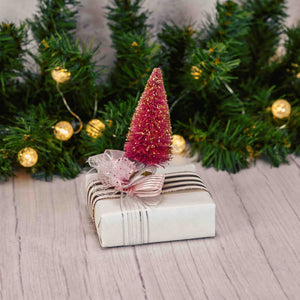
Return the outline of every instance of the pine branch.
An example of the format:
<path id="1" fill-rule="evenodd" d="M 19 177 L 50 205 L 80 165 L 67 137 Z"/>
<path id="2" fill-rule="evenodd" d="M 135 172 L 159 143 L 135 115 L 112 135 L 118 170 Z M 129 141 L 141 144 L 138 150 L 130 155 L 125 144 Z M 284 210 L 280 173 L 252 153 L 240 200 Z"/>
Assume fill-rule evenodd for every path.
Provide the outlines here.
<path id="1" fill-rule="evenodd" d="M 24 87 L 21 79 L 23 76 L 23 64 L 25 60 L 26 51 L 24 48 L 27 42 L 27 32 L 24 24 L 17 26 L 12 23 L 2 23 L 0 26 L 0 90 L 1 110 L 1 114 L 0 118 L 2 122 L 6 124 L 8 122 L 3 119 L 16 110 L 16 105 L 19 98 L 18 92 Z"/>
<path id="2" fill-rule="evenodd" d="M 111 101 L 104 105 L 104 109 L 99 111 L 99 118 L 104 122 L 106 127 L 102 134 L 99 138 L 93 138 L 88 135 L 84 130 L 81 134 L 81 143 L 80 147 L 81 151 L 81 155 L 86 159 L 90 156 L 98 154 L 105 151 L 107 149 L 114 149 L 123 150 L 124 144 L 126 140 L 126 136 L 131 122 L 132 116 L 135 110 L 136 106 L 138 102 L 139 94 L 135 97 L 128 96 L 127 101 Z"/>
<path id="3" fill-rule="evenodd" d="M 169 23 L 164 23 L 162 29 L 161 33 L 158 34 L 158 38 L 161 44 L 161 49 L 159 65 L 160 65 L 163 71 L 167 93 L 170 104 L 172 104 L 185 88 L 185 74 L 188 70 L 189 67 L 187 62 L 188 58 L 195 46 L 195 42 L 193 38 L 195 35 L 192 24 L 181 26 L 176 25 L 174 21 L 170 21 Z"/>
<path id="4" fill-rule="evenodd" d="M 69 38 L 72 38 L 76 27 L 76 18 L 78 14 L 77 7 L 80 2 L 76 0 L 39 0 L 37 13 L 33 16 L 33 20 L 27 20 L 32 30 L 34 38 L 38 44 L 44 43 L 45 39 L 49 38 L 51 34 L 60 33 L 67 34 Z"/>
<path id="5" fill-rule="evenodd" d="M 96 64 L 93 58 L 99 50 L 99 45 L 87 48 L 77 40 L 69 39 L 67 35 L 57 33 L 46 39 L 46 44 L 40 46 L 39 53 L 37 57 L 38 61 L 47 63 L 43 66 L 44 71 L 38 81 L 34 79 L 28 83 L 32 85 L 32 101 L 40 101 L 41 98 L 48 99 L 47 104 L 49 111 L 59 116 L 65 116 L 69 114 L 64 106 L 60 96 L 56 88 L 56 83 L 51 75 L 51 71 L 57 67 L 66 68 L 71 74 L 71 79 L 59 86 L 73 111 L 80 115 L 81 119 L 89 119 L 92 115 L 95 100 L 98 100 L 101 91 L 96 81 L 100 75 L 102 68 Z"/>
<path id="6" fill-rule="evenodd" d="M 116 51 L 116 60 L 108 79 L 108 85 L 104 96 L 109 99 L 127 95 L 135 96 L 138 92 L 142 90 L 146 81 L 152 69 L 156 64 L 156 56 L 159 48 L 154 43 L 150 44 L 149 39 L 149 34 L 148 30 L 150 27 L 147 23 L 147 19 L 149 15 L 149 11 L 142 11 L 141 0 L 113 0 L 111 5 L 107 7 L 107 11 L 108 24 L 111 30 L 111 35 L 114 47 Z"/>
<path id="7" fill-rule="evenodd" d="M 72 178 L 78 175 L 80 168 L 77 162 L 78 156 L 76 157 L 75 147 L 69 143 L 64 143 L 56 139 L 53 133 L 53 127 L 57 120 L 48 119 L 47 112 L 43 106 L 39 104 L 39 106 L 30 108 L 16 116 L 14 120 L 14 125 L 8 127 L 7 135 L 3 139 L 5 151 L 9 153 L 8 155 L 14 159 L 13 167 L 19 167 L 17 160 L 17 155 L 20 150 L 26 147 L 31 147 L 37 151 L 39 158 L 37 164 L 28 170 L 34 175 L 40 177 L 42 176 L 46 179 L 51 179 L 55 173 L 64 178 Z"/>

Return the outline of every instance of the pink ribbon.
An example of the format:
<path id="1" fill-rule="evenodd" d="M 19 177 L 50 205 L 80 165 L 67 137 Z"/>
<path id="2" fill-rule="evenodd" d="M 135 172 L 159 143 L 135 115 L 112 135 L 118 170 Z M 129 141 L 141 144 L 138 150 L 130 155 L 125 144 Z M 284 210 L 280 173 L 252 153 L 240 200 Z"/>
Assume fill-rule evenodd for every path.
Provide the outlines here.
<path id="1" fill-rule="evenodd" d="M 133 201 L 136 197 L 142 200 L 144 204 L 153 206 L 158 204 L 160 201 L 160 197 L 155 197 L 161 194 L 162 189 L 164 182 L 165 176 L 164 174 L 158 175 L 154 175 L 157 169 L 153 166 L 145 166 L 132 161 L 124 156 L 124 151 L 114 150 L 106 150 L 104 153 L 91 157 L 87 160 L 90 166 L 96 169 L 98 173 L 99 179 L 105 189 L 113 188 L 117 191 L 121 192 L 121 198 L 123 193 L 126 193 Z"/>

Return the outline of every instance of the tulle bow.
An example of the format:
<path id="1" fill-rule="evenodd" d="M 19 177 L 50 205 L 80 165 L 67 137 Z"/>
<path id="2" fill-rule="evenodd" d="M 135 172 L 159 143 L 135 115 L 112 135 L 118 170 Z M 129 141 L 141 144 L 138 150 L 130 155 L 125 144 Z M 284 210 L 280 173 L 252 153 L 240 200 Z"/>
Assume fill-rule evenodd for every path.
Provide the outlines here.
<path id="1" fill-rule="evenodd" d="M 99 179 L 105 189 L 113 188 L 117 191 L 121 192 L 121 198 L 123 193 L 125 193 L 132 198 L 143 198 L 142 201 L 148 205 L 157 205 L 160 201 L 160 197 L 155 197 L 161 194 L 163 184 L 164 184 L 165 175 L 161 174 L 155 176 L 156 167 L 152 166 L 145 166 L 132 161 L 124 156 L 124 151 L 116 150 L 106 150 L 104 153 L 91 157 L 87 160 L 90 166 L 96 169 L 99 177 Z"/>

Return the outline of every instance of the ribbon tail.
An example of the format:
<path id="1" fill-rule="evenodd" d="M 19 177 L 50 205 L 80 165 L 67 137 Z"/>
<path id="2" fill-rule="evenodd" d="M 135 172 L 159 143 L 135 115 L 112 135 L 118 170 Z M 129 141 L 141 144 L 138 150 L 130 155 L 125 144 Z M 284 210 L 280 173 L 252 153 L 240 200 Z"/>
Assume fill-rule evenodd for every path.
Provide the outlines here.
<path id="1" fill-rule="evenodd" d="M 154 197 L 148 197 L 138 198 L 142 204 L 146 207 L 155 207 L 159 205 L 162 201 L 163 199 L 162 195 L 158 194 L 160 195 L 158 195 Z"/>

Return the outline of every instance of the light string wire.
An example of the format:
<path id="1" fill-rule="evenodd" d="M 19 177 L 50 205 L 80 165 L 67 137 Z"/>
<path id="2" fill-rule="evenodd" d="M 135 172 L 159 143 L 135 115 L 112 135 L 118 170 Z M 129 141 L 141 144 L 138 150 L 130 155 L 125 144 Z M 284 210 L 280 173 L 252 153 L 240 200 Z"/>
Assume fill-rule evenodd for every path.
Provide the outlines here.
<path id="1" fill-rule="evenodd" d="M 243 103 L 236 95 L 229 85 L 224 81 L 223 82 L 224 86 L 225 86 L 229 93 L 233 95 L 240 103 L 242 107 L 242 113 L 244 116 L 245 112 L 244 108 Z M 289 117 L 286 123 L 277 128 L 277 130 L 281 130 L 285 128 L 288 124 L 290 120 L 290 117 Z"/>
<path id="2" fill-rule="evenodd" d="M 227 90 L 234 98 L 238 100 L 241 106 L 242 111 L 241 111 L 244 116 L 245 112 L 245 111 L 243 103 L 237 96 L 229 85 L 224 81 L 222 81 L 224 85 Z M 170 108 L 170 115 L 174 108 L 178 103 L 180 101 L 187 95 L 191 92 L 188 90 L 176 99 L 173 103 Z"/>
<path id="3" fill-rule="evenodd" d="M 94 109 L 92 117 L 94 119 L 96 116 L 98 108 L 98 103 L 97 96 L 98 96 L 96 93 L 96 97 L 94 98 L 96 98 L 94 102 Z"/>
<path id="4" fill-rule="evenodd" d="M 224 81 L 222 81 L 225 87 L 229 93 L 233 96 L 234 96 L 235 99 L 237 99 L 241 106 L 241 111 L 244 116 L 245 112 L 245 111 L 243 103 L 237 96 L 229 85 Z"/>
<path id="5" fill-rule="evenodd" d="M 77 115 L 72 111 L 67 102 L 64 96 L 59 87 L 59 84 L 58 81 L 56 87 L 63 100 L 64 104 L 70 113 L 71 114 L 78 120 L 80 124 L 78 130 L 74 131 L 74 134 L 78 134 L 82 129 L 83 127 L 83 123 L 78 115 Z"/>
<path id="6" fill-rule="evenodd" d="M 277 127 L 277 131 L 281 130 L 288 126 L 290 120 L 290 116 L 288 116 L 287 121 L 283 124 L 281 126 Z"/>
<path id="7" fill-rule="evenodd" d="M 276 129 L 279 130 L 284 129 L 286 126 L 287 128 L 287 126 L 289 122 L 290 118 L 288 118 L 287 122 Z"/>
<path id="8" fill-rule="evenodd" d="M 190 91 L 189 90 L 185 92 L 174 101 L 169 110 L 170 111 L 170 115 L 171 113 L 174 108 L 178 103 L 179 101 L 183 99 L 186 95 L 188 95 Z"/>

